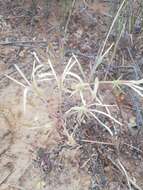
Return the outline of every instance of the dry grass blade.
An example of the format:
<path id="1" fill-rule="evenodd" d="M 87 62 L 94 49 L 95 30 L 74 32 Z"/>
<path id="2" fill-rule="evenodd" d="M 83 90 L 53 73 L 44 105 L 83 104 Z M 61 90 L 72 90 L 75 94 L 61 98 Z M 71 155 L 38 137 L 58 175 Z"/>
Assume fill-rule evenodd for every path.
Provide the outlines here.
<path id="1" fill-rule="evenodd" d="M 97 69 L 100 64 L 101 64 L 103 60 L 108 54 L 112 47 L 113 47 L 114 43 L 112 43 L 109 48 L 105 51 L 103 55 L 97 55 L 96 59 L 96 63 L 93 68 L 91 76 L 92 76 Z"/>
<path id="2" fill-rule="evenodd" d="M 91 78 L 93 77 L 93 73 L 94 74 L 98 67 L 102 62 L 102 61 L 107 54 L 108 54 L 112 47 L 113 47 L 114 43 L 112 43 L 108 49 L 104 52 L 105 48 L 106 45 L 111 32 L 116 21 L 119 16 L 122 9 L 126 1 L 127 0 L 123 0 L 123 1 L 120 6 L 116 14 L 116 16 L 115 16 L 113 21 L 108 32 L 104 41 L 103 46 L 99 52 L 97 56 L 97 60 L 95 66 L 94 64 L 93 69 L 91 73 Z"/>
<path id="3" fill-rule="evenodd" d="M 7 75 L 5 75 L 5 76 L 14 82 L 21 86 L 25 88 L 26 86 L 22 83 L 18 81 L 12 77 Z"/>
<path id="4" fill-rule="evenodd" d="M 135 189 L 139 190 L 143 190 L 136 184 L 136 182 L 132 180 L 130 176 L 128 174 L 125 168 L 121 162 L 119 161 L 121 160 L 117 160 L 118 164 L 121 169 L 120 169 L 122 173 L 122 170 L 127 180 L 127 183 L 130 190 L 134 189 L 132 187 L 132 185 Z"/>
<path id="5" fill-rule="evenodd" d="M 72 54 L 76 61 L 78 65 L 78 66 L 83 78 L 86 79 L 86 77 L 83 70 L 81 65 L 76 56 L 74 55 L 76 54 Z"/>
<path id="6" fill-rule="evenodd" d="M 73 0 L 72 3 L 71 8 L 68 15 L 67 21 L 65 27 L 65 35 L 66 35 L 68 27 L 72 13 L 73 10 L 75 5 L 76 0 Z"/>
<path id="7" fill-rule="evenodd" d="M 7 79 L 8 78 L 19 85 L 23 87 L 24 87 L 23 96 L 23 109 L 24 115 L 26 112 L 26 106 L 27 98 L 27 94 L 30 88 L 29 86 L 26 86 L 22 83 L 11 77 L 6 75 Z"/>
<path id="8" fill-rule="evenodd" d="M 109 132 L 112 137 L 113 135 L 113 133 L 110 128 L 101 121 L 95 114 L 95 113 L 102 114 L 111 119 L 115 122 L 121 125 L 122 125 L 122 124 L 110 115 L 104 112 L 97 110 L 88 109 L 86 105 L 84 105 L 80 107 L 77 106 L 73 107 L 66 112 L 66 115 L 71 115 L 75 114 L 77 115 L 79 120 L 80 120 L 79 122 L 81 123 L 84 116 L 87 116 L 85 117 L 90 118 L 90 116 L 94 118 L 96 120 Z"/>
<path id="9" fill-rule="evenodd" d="M 39 64 L 41 64 L 41 62 L 36 53 L 37 52 L 32 52 L 32 54 Z"/>
<path id="10" fill-rule="evenodd" d="M 34 79 L 37 72 L 38 71 L 44 67 L 44 65 L 42 64 L 36 66 L 33 64 L 32 76 Z"/>
<path id="11" fill-rule="evenodd" d="M 117 19 L 126 1 L 127 0 L 123 0 L 123 1 L 120 6 L 116 14 L 116 16 L 115 16 L 113 21 L 111 25 L 107 35 L 104 42 L 103 46 L 100 53 L 100 57 L 102 55 L 105 48 L 107 42 L 110 34 Z"/>
<path id="12" fill-rule="evenodd" d="M 94 115 L 91 111 L 90 114 L 94 119 L 98 121 L 100 125 L 104 127 L 109 133 L 112 137 L 113 135 L 113 133 L 110 128 L 106 125 L 96 116 L 95 117 L 95 113 Z"/>
<path id="13" fill-rule="evenodd" d="M 133 90 L 142 97 L 143 97 L 143 87 L 141 86 L 143 83 L 143 79 L 139 80 L 121 80 L 117 79 L 119 80 L 109 81 L 99 81 L 100 84 L 111 84 L 115 87 L 118 87 L 122 85 L 127 86 Z"/>
<path id="14" fill-rule="evenodd" d="M 80 140 L 80 141 L 89 143 L 94 144 L 108 145 L 111 146 L 109 145 L 114 146 L 114 144 L 113 143 L 105 142 L 98 141 L 90 140 L 82 139 L 84 140 Z"/>
<path id="15" fill-rule="evenodd" d="M 75 60 L 72 64 L 72 59 L 74 58 L 71 57 L 68 62 L 68 63 L 65 68 L 62 75 L 62 84 L 65 80 L 68 72 L 70 72 L 70 71 L 75 64 L 76 62 Z"/>
<path id="16" fill-rule="evenodd" d="M 57 75 L 53 66 L 50 59 L 48 59 L 48 63 L 51 69 L 56 81 L 57 81 L 57 85 L 59 82 Z"/>
<path id="17" fill-rule="evenodd" d="M 65 74 L 71 76 L 76 79 L 82 84 L 83 82 L 81 78 L 76 74 L 72 72 L 68 72 Z"/>
<path id="18" fill-rule="evenodd" d="M 132 190 L 131 183 L 130 185 L 130 180 L 128 174 L 126 170 L 120 161 L 119 159 L 118 161 L 117 161 L 121 169 L 122 172 L 123 170 L 123 174 L 124 173 L 127 180 L 127 183 L 130 190 Z"/>
<path id="19" fill-rule="evenodd" d="M 27 84 L 27 86 L 15 79 L 7 75 L 5 76 L 8 78 L 21 86 L 24 87 L 23 96 L 23 111 L 25 115 L 26 111 L 26 107 L 27 97 L 28 92 L 31 88 L 31 83 L 29 82 L 24 74 L 17 65 L 14 65 L 16 69 L 20 74 Z"/>
<path id="20" fill-rule="evenodd" d="M 96 76 L 94 83 L 94 87 L 93 90 L 90 88 L 92 96 L 92 99 L 95 100 L 96 99 L 99 86 L 99 80 Z"/>
<path id="21" fill-rule="evenodd" d="M 16 65 L 14 65 L 16 69 L 20 74 L 25 81 L 30 87 L 31 84 L 30 83 L 20 68 L 15 64 Z"/>
<path id="22" fill-rule="evenodd" d="M 90 109 L 89 111 L 94 113 L 98 113 L 107 117 L 108 117 L 115 122 L 120 125 L 122 125 L 122 123 L 121 123 L 110 115 L 102 111 L 101 111 L 94 109 Z"/>

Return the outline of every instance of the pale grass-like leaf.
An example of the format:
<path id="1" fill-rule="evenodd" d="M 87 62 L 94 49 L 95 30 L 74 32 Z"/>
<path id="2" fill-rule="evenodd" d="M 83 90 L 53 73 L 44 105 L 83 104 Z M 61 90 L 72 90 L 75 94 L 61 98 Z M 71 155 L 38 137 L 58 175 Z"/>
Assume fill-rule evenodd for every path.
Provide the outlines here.
<path id="1" fill-rule="evenodd" d="M 46 72 L 48 73 L 43 73 L 36 75 L 40 78 L 48 77 L 51 76 L 49 77 L 53 76 L 53 73 L 50 73 Z"/>
<path id="2" fill-rule="evenodd" d="M 68 72 L 70 72 L 70 70 L 72 69 L 73 66 L 75 65 L 76 61 L 75 61 L 71 64 L 71 62 L 69 62 L 64 70 L 63 74 L 62 74 L 62 84 L 66 78 Z M 70 64 L 71 64 L 71 65 Z"/>
<path id="3" fill-rule="evenodd" d="M 115 16 L 113 21 L 108 32 L 104 42 L 103 46 L 101 50 L 100 55 L 102 55 L 104 50 L 109 37 L 115 23 L 118 17 L 119 16 L 122 9 L 126 1 L 127 0 L 123 0 L 116 14 L 116 16 Z"/>
<path id="4" fill-rule="evenodd" d="M 67 75 L 69 75 L 75 78 L 81 83 L 83 83 L 82 79 L 76 74 L 72 72 L 67 72 Z"/>
<path id="5" fill-rule="evenodd" d="M 137 90 L 143 91 L 143 87 L 136 85 L 132 84 L 134 85 L 129 85 L 132 86 L 134 88 L 139 89 Z"/>
<path id="6" fill-rule="evenodd" d="M 100 99 L 99 100 L 98 96 L 96 96 L 96 102 L 102 105 L 102 103 Z"/>
<path id="7" fill-rule="evenodd" d="M 105 108 L 108 114 L 111 115 L 111 113 L 109 109 L 109 106 L 112 106 L 112 105 L 109 105 L 109 106 L 108 105 L 105 105 Z M 101 105 L 102 104 L 102 105 L 99 106 L 102 106 L 103 104 L 102 104 L 103 99 L 102 99 L 102 96 L 100 94 L 99 97 L 101 98 L 99 99 Z M 115 125 L 113 123 L 114 131 L 115 131 L 115 133 L 118 131 L 116 130 Z M 117 105 L 114 106 L 119 107 Z M 101 99 L 101 100 L 100 99 Z M 112 121 L 112 120 L 111 121 Z"/>
<path id="8" fill-rule="evenodd" d="M 106 107 L 119 107 L 116 105 L 105 104 L 97 103 L 92 103 L 94 104 L 90 104 L 89 107 L 93 106 Z"/>
<path id="9" fill-rule="evenodd" d="M 23 87 L 24 87 L 23 96 L 23 109 L 24 115 L 26 112 L 26 106 L 27 98 L 27 94 L 29 90 L 29 86 L 26 86 L 22 83 L 7 75 L 6 76 L 6 77 L 18 84 Z M 31 87 L 31 84 L 30 85 Z"/>
<path id="10" fill-rule="evenodd" d="M 73 107 L 66 112 L 67 116 L 69 114 L 74 115 L 72 114 L 77 114 L 78 118 L 81 119 L 83 115 L 84 117 L 84 115 L 87 116 L 89 119 L 89 116 L 91 116 L 97 120 L 102 126 L 106 128 L 106 130 L 111 134 L 109 135 L 113 136 L 113 134 L 109 127 L 107 126 L 103 123 L 99 119 L 91 110 L 86 108 L 86 106 L 82 106 L 80 107 L 77 106 Z M 106 117 L 108 115 L 107 113 Z"/>
<path id="11" fill-rule="evenodd" d="M 41 62 L 38 57 L 36 53 L 37 52 L 32 52 L 32 56 L 33 54 L 35 58 L 40 65 L 41 63 Z"/>
<path id="12" fill-rule="evenodd" d="M 109 52 L 113 46 L 115 44 L 113 43 L 112 43 L 109 48 L 105 51 L 103 55 L 101 55 L 97 56 L 97 61 L 94 69 L 92 70 L 96 71 L 96 70 L 100 64 L 101 64 L 103 60 Z"/>
<path id="13" fill-rule="evenodd" d="M 35 80 L 36 76 L 36 74 L 38 71 L 38 70 L 42 69 L 43 65 L 44 64 L 41 64 L 39 65 L 34 68 L 33 67 L 32 74 L 32 80 Z"/>
<path id="14" fill-rule="evenodd" d="M 82 68 L 82 67 L 75 54 L 72 53 L 72 54 L 78 65 L 78 66 L 83 78 L 86 79 L 86 77 Z"/>
<path id="15" fill-rule="evenodd" d="M 80 89 L 80 94 L 81 100 L 84 106 L 86 105 L 86 102 L 83 96 L 83 93 Z"/>
<path id="16" fill-rule="evenodd" d="M 121 172 L 122 170 L 125 175 L 127 180 L 127 182 L 128 186 L 130 190 L 132 190 L 131 183 L 130 184 L 130 179 L 126 170 L 122 164 L 119 159 L 117 160 L 119 165 L 121 169 Z"/>
<path id="17" fill-rule="evenodd" d="M 38 81 L 36 78 L 36 72 L 39 72 L 37 71 L 41 69 L 45 66 L 43 64 L 41 64 L 39 65 L 35 66 L 37 67 L 33 67 L 32 74 L 32 79 L 31 90 L 32 90 L 40 97 L 45 101 L 46 101 L 45 95 L 44 94 L 42 90 L 38 85 L 37 83 Z"/>
<path id="18" fill-rule="evenodd" d="M 122 123 L 121 123 L 113 117 L 105 112 L 94 109 L 89 109 L 90 112 L 98 113 L 102 115 L 104 115 L 109 118 L 112 119 L 112 120 L 120 125 L 122 125 Z"/>
<path id="19" fill-rule="evenodd" d="M 36 61 L 34 60 L 32 67 L 31 80 L 33 79 L 33 72 L 35 71 L 36 65 Z"/>
<path id="20" fill-rule="evenodd" d="M 36 65 L 38 66 L 34 67 L 32 73 L 35 74 L 36 74 L 36 72 L 44 67 L 44 65 L 43 64 L 39 64 L 41 65 Z"/>
<path id="21" fill-rule="evenodd" d="M 75 94 L 79 93 L 80 97 L 81 95 L 81 100 L 83 97 L 83 90 L 85 90 L 84 87 L 84 85 L 80 83 L 74 86 L 73 87 L 73 88 L 70 93 L 70 97 L 71 97 Z M 82 94 L 80 94 L 81 92 Z M 84 100 L 84 102 L 85 102 L 85 101 Z"/>
<path id="22" fill-rule="evenodd" d="M 35 92 L 41 99 L 42 97 L 42 101 L 43 99 L 46 103 L 46 98 L 44 93 L 42 89 L 38 86 L 37 82 L 39 81 L 34 78 L 36 77 L 33 77 L 32 85 L 34 93 Z"/>
<path id="23" fill-rule="evenodd" d="M 47 78 L 43 79 L 38 79 L 35 81 L 40 82 L 48 81 L 55 80 L 55 78 Z"/>
<path id="24" fill-rule="evenodd" d="M 94 116 L 96 115 L 91 112 L 89 112 L 90 114 L 90 116 L 91 114 L 94 119 L 95 117 L 95 121 L 96 120 L 109 132 L 112 137 L 113 135 L 113 133 L 108 126 L 103 123 L 97 116 Z"/>
<path id="25" fill-rule="evenodd" d="M 130 81 L 131 83 L 139 85 L 139 84 L 143 84 L 143 79 L 139 79 L 141 80 L 132 80 Z"/>
<path id="26" fill-rule="evenodd" d="M 36 79 L 36 72 L 41 69 L 42 69 L 43 65 L 44 64 L 41 64 L 37 66 L 33 69 L 32 74 L 32 83 L 35 89 L 37 89 L 38 85 L 37 84 L 38 81 Z"/>
<path id="27" fill-rule="evenodd" d="M 79 141 L 90 143 L 93 144 L 100 144 L 107 145 L 116 146 L 112 143 L 106 142 L 97 141 L 91 140 L 83 139 Z"/>
<path id="28" fill-rule="evenodd" d="M 102 60 L 105 56 L 106 58 L 106 56 L 109 52 L 110 51 L 114 44 L 113 42 L 109 47 L 104 53 L 101 57 L 102 57 Z"/>
<path id="29" fill-rule="evenodd" d="M 54 68 L 53 67 L 53 66 L 50 59 L 48 59 L 48 63 L 52 71 L 56 81 L 57 81 L 57 85 L 59 83 L 57 75 Z"/>
<path id="30" fill-rule="evenodd" d="M 106 45 L 111 32 L 116 21 L 118 17 L 119 16 L 122 9 L 126 1 L 127 0 L 123 0 L 123 1 L 120 6 L 116 14 L 116 16 L 115 16 L 113 21 L 108 32 L 104 41 L 103 46 L 97 57 L 98 57 L 97 62 L 93 70 L 93 73 L 97 68 L 100 64 L 101 64 L 103 59 L 105 55 L 105 52 L 103 55 L 104 50 Z M 110 48 L 109 46 L 108 51 L 109 53 L 109 47 L 111 50 L 111 46 Z M 107 55 L 107 50 L 106 53 Z"/>
<path id="31" fill-rule="evenodd" d="M 37 82 L 40 81 L 38 82 L 47 81 L 54 80 L 55 79 L 53 73 L 48 72 L 44 72 L 46 73 L 37 74 L 38 80 L 37 78 Z"/>
<path id="32" fill-rule="evenodd" d="M 84 83 L 83 81 L 76 84 L 73 84 L 72 87 L 72 89 L 79 91 L 82 90 L 88 90 L 88 88 L 91 92 L 91 89 L 88 83 Z M 75 81 L 77 82 L 76 78 Z"/>
<path id="33" fill-rule="evenodd" d="M 70 97 L 74 96 L 77 92 L 80 92 L 77 90 L 73 90 L 75 91 L 69 90 L 70 96 Z"/>
<path id="34" fill-rule="evenodd" d="M 20 74 L 25 81 L 30 87 L 31 84 L 30 83 L 24 74 L 19 67 L 15 64 L 14 65 L 16 69 Z"/>
<path id="35" fill-rule="evenodd" d="M 70 109 L 68 111 L 67 110 L 65 114 L 66 116 L 70 116 L 74 115 L 79 116 L 77 115 L 81 112 L 80 111 L 73 108 L 72 110 L 72 108 Z"/>
<path id="36" fill-rule="evenodd" d="M 71 64 L 73 58 L 71 57 L 68 62 L 66 66 L 65 67 L 63 74 L 64 76 L 66 73 L 66 72 L 70 71 L 72 67 L 73 67 L 76 62 L 74 62 Z"/>
<path id="37" fill-rule="evenodd" d="M 111 54 L 111 58 L 109 62 L 109 67 L 111 65 L 116 53 L 118 45 L 122 36 L 123 36 L 123 32 L 124 34 L 126 24 L 124 24 L 119 36 L 115 44 L 112 55 Z M 105 79 L 107 75 L 107 74 L 106 72 Z"/>
<path id="38" fill-rule="evenodd" d="M 99 81 L 97 77 L 96 76 L 94 83 L 94 89 L 93 87 L 92 96 L 94 100 L 97 96 L 97 92 L 99 87 Z"/>
<path id="39" fill-rule="evenodd" d="M 81 112 L 86 112 L 87 110 L 85 106 L 75 106 L 71 108 L 66 112 L 67 116 L 69 113 L 73 113 L 74 111 L 74 113 Z"/>
<path id="40" fill-rule="evenodd" d="M 143 95 L 140 91 L 135 88 L 131 86 L 128 86 L 139 95 L 142 97 L 143 97 Z"/>
<path id="41" fill-rule="evenodd" d="M 5 74 L 5 76 L 14 82 L 23 87 L 26 88 L 26 86 L 22 83 L 12 77 Z"/>

